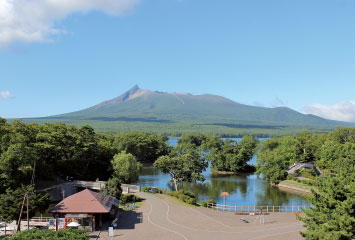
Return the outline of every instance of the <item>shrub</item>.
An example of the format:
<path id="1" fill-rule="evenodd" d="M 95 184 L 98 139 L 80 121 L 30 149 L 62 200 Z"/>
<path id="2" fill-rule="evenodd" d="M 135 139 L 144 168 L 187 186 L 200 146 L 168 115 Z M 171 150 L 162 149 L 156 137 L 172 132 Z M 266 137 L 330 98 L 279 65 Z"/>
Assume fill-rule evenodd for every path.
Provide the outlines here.
<path id="1" fill-rule="evenodd" d="M 141 198 L 133 194 L 123 194 L 122 196 L 121 194 L 120 203 L 120 204 L 125 205 L 127 203 L 138 202 L 142 200 Z"/>
<path id="2" fill-rule="evenodd" d="M 192 193 L 188 192 L 185 192 L 184 190 L 181 190 L 177 191 L 169 192 L 168 195 L 172 196 L 179 199 L 180 200 L 184 202 L 192 205 L 196 205 L 197 204 L 196 200 L 196 196 Z"/>
<path id="3" fill-rule="evenodd" d="M 192 205 L 196 205 L 196 199 L 194 198 L 186 198 L 185 202 Z"/>
<path id="4" fill-rule="evenodd" d="M 201 201 L 199 205 L 203 207 L 208 207 L 208 204 L 216 204 L 216 201 L 211 199 L 206 201 Z"/>
<path id="5" fill-rule="evenodd" d="M 297 181 L 298 180 L 295 176 L 291 175 L 288 175 L 287 178 L 287 180 Z"/>
<path id="6" fill-rule="evenodd" d="M 90 238 L 86 230 L 83 230 L 73 229 L 68 228 L 57 232 L 53 230 L 36 230 L 38 229 L 27 231 L 19 232 L 14 235 L 11 239 L 14 240 L 22 240 L 37 239 L 41 239 L 62 240 L 89 240 Z"/>
<path id="7" fill-rule="evenodd" d="M 317 183 L 313 180 L 303 180 L 302 183 L 304 183 L 306 185 L 311 186 L 315 186 L 316 184 Z"/>
<path id="8" fill-rule="evenodd" d="M 206 201 L 202 201 L 198 204 L 202 207 L 207 207 L 207 202 Z"/>
<path id="9" fill-rule="evenodd" d="M 142 187 L 141 190 L 143 192 L 150 192 L 151 188 L 152 187 Z"/>
<path id="10" fill-rule="evenodd" d="M 300 169 L 296 170 L 296 174 L 298 174 L 300 176 L 311 179 L 315 179 L 315 178 L 317 175 L 315 171 L 315 170 L 307 168 L 302 168 L 304 169 Z"/>
<path id="11" fill-rule="evenodd" d="M 211 199 L 207 201 L 207 204 L 211 204 L 211 203 L 215 205 L 216 203 L 216 201 L 212 199 Z"/>
<path id="12" fill-rule="evenodd" d="M 141 190 L 143 192 L 148 192 L 150 193 L 153 187 L 149 186 L 145 187 L 142 187 Z M 162 194 L 165 190 L 165 194 L 167 190 L 165 189 L 163 190 L 159 188 L 154 187 L 156 190 L 157 188 L 157 193 Z"/>

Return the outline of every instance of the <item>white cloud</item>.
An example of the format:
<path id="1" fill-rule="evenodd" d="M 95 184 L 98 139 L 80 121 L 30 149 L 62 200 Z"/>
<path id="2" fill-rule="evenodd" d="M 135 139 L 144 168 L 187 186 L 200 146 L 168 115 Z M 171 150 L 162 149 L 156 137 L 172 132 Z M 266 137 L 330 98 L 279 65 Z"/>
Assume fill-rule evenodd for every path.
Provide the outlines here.
<path id="1" fill-rule="evenodd" d="M 91 11 L 102 11 L 107 14 L 117 16 L 125 13 L 138 4 L 139 0 L 0 0 L 0 47 L 6 47 L 15 42 L 36 42 L 51 41 L 53 35 L 59 34 L 66 31 L 56 26 L 58 22 L 64 19 L 70 14 L 78 12 L 85 13 Z"/>
<path id="2" fill-rule="evenodd" d="M 13 97 L 9 91 L 7 90 L 5 91 L 0 91 L 0 99 L 5 99 L 12 98 Z"/>
<path id="3" fill-rule="evenodd" d="M 333 120 L 336 120 L 348 122 L 355 122 L 355 101 L 345 101 L 329 106 L 316 103 L 310 104 L 304 107 L 304 112 L 308 114 L 312 114 L 321 117 Z"/>

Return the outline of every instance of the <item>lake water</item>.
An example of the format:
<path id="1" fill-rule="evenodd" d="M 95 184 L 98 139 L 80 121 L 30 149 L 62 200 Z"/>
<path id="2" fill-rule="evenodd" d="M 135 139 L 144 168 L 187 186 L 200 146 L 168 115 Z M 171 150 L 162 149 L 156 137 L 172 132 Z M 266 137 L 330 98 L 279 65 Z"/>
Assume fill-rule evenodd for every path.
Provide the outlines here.
<path id="1" fill-rule="evenodd" d="M 195 193 L 199 201 L 213 199 L 217 201 L 217 203 L 224 204 L 224 198 L 219 196 L 221 192 L 229 192 L 230 196 L 226 200 L 228 205 L 242 205 L 246 206 L 261 205 L 288 206 L 293 205 L 308 206 L 309 204 L 302 195 L 297 194 L 280 190 L 279 188 L 271 185 L 260 177 L 255 174 L 223 175 L 212 174 L 209 167 L 203 174 L 206 180 L 204 182 L 190 183 L 184 183 L 182 187 L 186 190 Z M 170 175 L 161 173 L 158 169 L 154 168 L 152 164 L 145 164 L 137 184 L 141 186 L 155 186 L 161 188 L 165 188 L 169 190 L 174 190 L 174 186 L 170 179 Z M 176 138 L 169 138 L 169 144 L 176 146 L 178 139 Z M 255 164 L 256 158 L 255 156 L 249 163 L 251 164 Z M 240 141 L 240 138 L 235 138 L 232 140 Z"/>

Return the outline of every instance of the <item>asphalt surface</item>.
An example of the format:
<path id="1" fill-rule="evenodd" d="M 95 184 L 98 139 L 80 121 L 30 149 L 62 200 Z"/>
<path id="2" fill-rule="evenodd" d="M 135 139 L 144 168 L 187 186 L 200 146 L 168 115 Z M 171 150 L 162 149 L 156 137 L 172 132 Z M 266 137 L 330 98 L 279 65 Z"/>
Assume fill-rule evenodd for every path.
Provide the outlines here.
<path id="1" fill-rule="evenodd" d="M 163 195 L 156 195 L 145 193 L 138 193 L 138 195 L 146 200 L 143 206 L 135 211 L 124 212 L 120 217 L 119 227 L 115 232 L 115 237 L 108 237 L 108 232 L 104 231 L 100 233 L 100 239 L 129 239 L 133 240 L 137 239 L 158 240 L 228 240 L 232 239 L 251 240 L 261 239 L 270 240 L 304 239 L 300 236 L 299 231 L 303 230 L 302 223 L 297 220 L 294 213 L 276 213 L 264 216 L 264 224 L 261 223 L 260 216 L 244 216 L 236 215 L 231 212 L 223 212 L 209 209 L 183 206 L 176 204 Z M 242 221 L 241 218 L 249 222 Z"/>

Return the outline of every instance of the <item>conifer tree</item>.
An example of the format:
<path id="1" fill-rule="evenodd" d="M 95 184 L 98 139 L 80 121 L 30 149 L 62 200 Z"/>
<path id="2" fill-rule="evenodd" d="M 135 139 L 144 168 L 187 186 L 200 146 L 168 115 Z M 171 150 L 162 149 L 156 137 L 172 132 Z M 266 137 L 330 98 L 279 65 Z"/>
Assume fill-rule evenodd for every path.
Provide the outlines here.
<path id="1" fill-rule="evenodd" d="M 300 218 L 308 229 L 306 231 L 301 233 L 306 239 L 327 239 L 331 240 L 350 239 L 355 239 L 355 174 L 354 159 L 342 159 L 342 165 L 338 166 L 334 174 L 326 174 L 324 176 L 317 179 L 317 192 L 313 191 L 313 193 L 309 200 L 313 207 L 304 211 L 306 216 Z"/>

